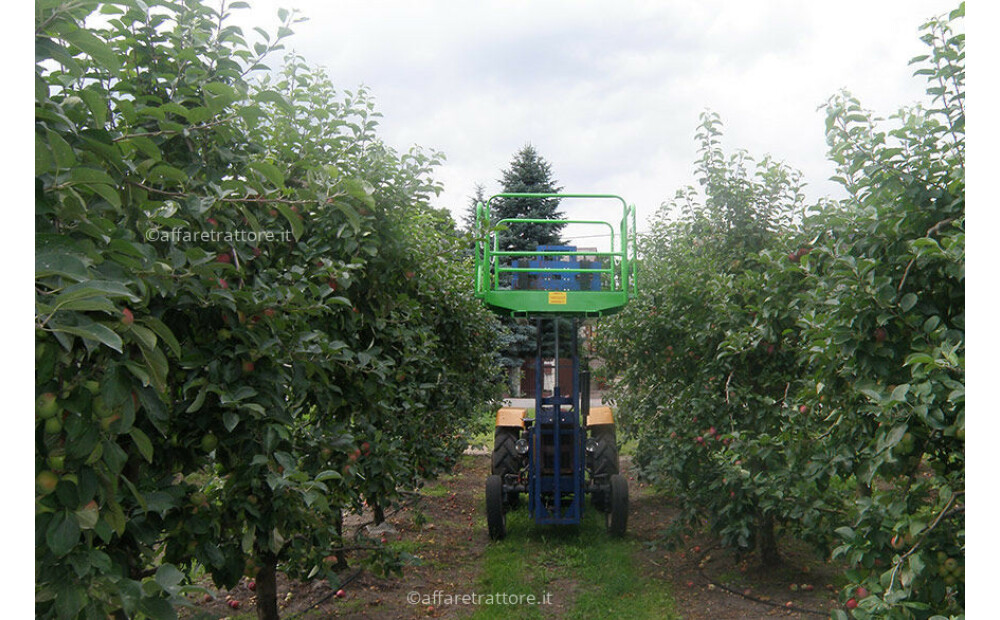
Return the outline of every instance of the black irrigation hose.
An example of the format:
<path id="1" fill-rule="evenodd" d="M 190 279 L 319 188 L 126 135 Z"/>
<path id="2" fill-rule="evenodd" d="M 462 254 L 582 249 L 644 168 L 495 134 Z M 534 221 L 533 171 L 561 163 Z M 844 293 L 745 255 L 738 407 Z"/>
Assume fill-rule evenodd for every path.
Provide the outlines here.
<path id="1" fill-rule="evenodd" d="M 734 589 L 715 581 L 706 574 L 704 570 L 703 565 L 705 559 L 713 549 L 718 548 L 718 546 L 714 546 L 705 550 L 698 562 L 698 571 L 701 577 L 714 586 L 730 593 L 758 603 L 778 608 L 805 613 L 829 619 L 830 613 L 810 608 L 801 607 L 794 605 L 790 606 L 766 600 L 760 598 Z"/>
<path id="2" fill-rule="evenodd" d="M 334 590 L 320 600 L 313 603 L 288 617 L 287 620 L 292 620 L 328 601 L 336 595 L 337 590 Z M 386 519 L 398 512 L 407 506 L 418 501 L 423 498 L 417 492 L 411 498 L 399 503 L 396 507 L 385 514 Z M 364 571 L 364 569 L 358 569 L 355 573 L 339 584 L 340 589 L 348 585 L 359 577 Z M 362 529 L 365 525 L 374 523 L 374 519 L 359 524 L 354 534 L 356 540 L 359 536 Z"/>
<path id="3" fill-rule="evenodd" d="M 292 620 L 313 609 L 321 605 L 335 596 L 338 590 L 334 590 L 323 598 L 313 603 L 288 617 L 287 620 Z M 355 573 L 339 584 L 341 588 L 348 585 L 362 574 L 363 569 L 358 569 Z"/>

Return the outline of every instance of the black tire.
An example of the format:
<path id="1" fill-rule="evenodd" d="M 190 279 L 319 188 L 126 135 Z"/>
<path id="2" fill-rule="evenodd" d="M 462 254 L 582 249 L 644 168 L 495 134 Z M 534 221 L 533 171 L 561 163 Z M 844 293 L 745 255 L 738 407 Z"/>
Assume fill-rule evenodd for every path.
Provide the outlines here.
<path id="1" fill-rule="evenodd" d="M 590 457 L 590 467 L 593 479 L 600 479 L 606 482 L 610 476 L 619 473 L 619 461 L 616 440 L 615 428 L 613 424 L 591 427 L 590 436 L 598 442 L 597 450 Z M 607 487 L 595 489 L 592 493 L 592 501 L 595 508 L 602 512 L 606 512 L 610 509 Z"/>
<path id="2" fill-rule="evenodd" d="M 497 475 L 489 475 L 486 480 L 486 511 L 488 530 L 490 538 L 495 541 L 502 540 L 506 535 L 506 517 L 503 502 L 503 483 L 501 477 Z"/>
<path id="3" fill-rule="evenodd" d="M 521 429 L 509 427 L 496 427 L 495 432 L 495 441 L 492 456 L 492 462 L 491 473 L 498 476 L 503 480 L 507 474 L 516 474 L 520 472 L 522 459 L 516 452 L 515 445 Z M 515 491 L 509 491 L 504 494 L 504 506 L 508 509 L 514 509 L 519 505 L 520 497 L 519 493 Z"/>
<path id="4" fill-rule="evenodd" d="M 609 497 L 610 509 L 606 517 L 607 528 L 610 535 L 617 538 L 623 537 L 627 529 L 628 511 L 628 485 L 626 480 L 621 474 L 615 474 L 610 477 L 610 486 Z"/>

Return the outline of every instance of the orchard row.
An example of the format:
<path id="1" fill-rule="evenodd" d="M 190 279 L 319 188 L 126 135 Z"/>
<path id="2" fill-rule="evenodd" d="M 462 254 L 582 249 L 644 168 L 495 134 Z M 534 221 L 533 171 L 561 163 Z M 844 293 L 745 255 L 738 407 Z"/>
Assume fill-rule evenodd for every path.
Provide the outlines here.
<path id="1" fill-rule="evenodd" d="M 439 157 L 416 149 L 402 155 L 382 143 L 375 133 L 378 115 L 366 91 L 336 92 L 323 72 L 290 55 L 278 73 L 262 72 L 264 59 L 280 50 L 297 17 L 284 11 L 277 35 L 257 29 L 254 43 L 227 19 L 242 1 L 215 10 L 195 2 L 101 2 L 99 20 L 92 3 L 41 3 L 36 12 L 36 561 L 37 617 L 175 617 L 195 575 L 205 570 L 216 586 L 229 587 L 250 575 L 264 617 L 277 617 L 275 574 L 336 580 L 348 559 L 392 572 L 401 561 L 380 542 L 343 529 L 343 515 L 370 506 L 379 517 L 407 490 L 450 465 L 464 445 L 460 429 L 495 396 L 498 324 L 471 296 L 470 269 L 448 216 L 428 207 L 428 197 L 440 190 L 428 176 Z"/>
<path id="2" fill-rule="evenodd" d="M 729 154 L 722 149 L 719 117 L 707 113 L 700 128 L 699 192 L 691 187 L 660 211 L 643 243 L 642 296 L 602 328 L 597 342 L 625 430 L 638 438 L 637 461 L 643 475 L 677 498 L 685 512 L 684 526 L 708 528 L 740 553 L 755 551 L 763 562 L 780 562 L 779 537 L 788 534 L 813 543 L 820 554 L 848 565 L 841 617 L 920 618 L 961 615 L 964 607 L 964 212 L 964 36 L 953 31 L 965 11 L 961 7 L 946 18 L 931 20 L 923 30 L 929 53 L 912 61 L 928 82 L 929 105 L 901 110 L 887 122 L 879 122 L 846 92 L 831 98 L 826 107 L 829 151 L 848 198 L 806 206 L 797 172 L 766 157 L 757 161 L 744 152 Z"/>

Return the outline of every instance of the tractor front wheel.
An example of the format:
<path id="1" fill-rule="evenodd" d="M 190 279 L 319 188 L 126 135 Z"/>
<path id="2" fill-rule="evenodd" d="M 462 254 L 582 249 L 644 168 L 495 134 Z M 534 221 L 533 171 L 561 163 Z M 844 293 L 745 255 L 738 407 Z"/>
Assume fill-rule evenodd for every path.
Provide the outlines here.
<path id="1" fill-rule="evenodd" d="M 496 427 L 495 432 L 495 441 L 492 456 L 492 462 L 491 473 L 498 476 L 503 480 L 507 474 L 516 474 L 520 472 L 522 459 L 517 453 L 515 447 L 521 429 L 514 427 Z M 504 497 L 504 504 L 507 509 L 515 509 L 519 504 L 519 493 L 515 491 L 508 491 Z"/>
<path id="2" fill-rule="evenodd" d="M 489 475 L 486 480 L 486 511 L 488 530 L 490 538 L 495 541 L 503 539 L 506 535 L 506 518 L 503 497 L 503 482 L 501 477 L 497 475 Z"/>
<path id="3" fill-rule="evenodd" d="M 615 474 L 610 476 L 609 494 L 610 504 L 610 509 L 606 517 L 607 528 L 609 533 L 612 537 L 623 537 L 626 531 L 628 516 L 628 485 L 626 480 L 621 474 Z"/>
<path id="4" fill-rule="evenodd" d="M 589 434 L 598 444 L 593 454 L 589 455 L 591 474 L 595 479 L 606 480 L 611 476 L 619 473 L 619 461 L 617 448 L 615 426 L 611 424 L 592 427 Z M 609 492 L 606 486 L 602 488 L 596 488 L 592 493 L 592 501 L 595 508 L 601 512 L 606 512 L 610 509 Z"/>

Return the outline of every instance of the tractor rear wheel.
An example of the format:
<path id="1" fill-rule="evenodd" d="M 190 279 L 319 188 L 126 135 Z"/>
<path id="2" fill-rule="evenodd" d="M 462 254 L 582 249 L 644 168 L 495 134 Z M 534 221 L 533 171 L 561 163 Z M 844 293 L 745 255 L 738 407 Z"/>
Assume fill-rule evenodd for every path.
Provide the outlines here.
<path id="1" fill-rule="evenodd" d="M 609 493 L 610 508 L 606 518 L 607 527 L 608 531 L 612 537 L 623 537 L 626 531 L 628 516 L 628 485 L 626 480 L 621 474 L 615 474 L 610 477 Z"/>
<path id="2" fill-rule="evenodd" d="M 489 475 L 486 480 L 486 507 L 488 531 L 491 539 L 495 541 L 502 540 L 506 535 L 506 517 L 503 502 L 503 483 L 501 477 L 497 475 Z"/>
<path id="3" fill-rule="evenodd" d="M 520 429 L 515 427 L 496 427 L 495 432 L 495 441 L 492 456 L 492 464 L 491 473 L 498 476 L 503 480 L 507 474 L 519 474 L 521 467 L 521 457 L 517 454 L 515 445 L 519 435 Z M 508 509 L 515 509 L 519 504 L 519 493 L 515 491 L 509 491 L 504 494 L 504 506 Z"/>
<path id="4" fill-rule="evenodd" d="M 597 448 L 590 457 L 591 473 L 593 478 L 603 477 L 605 481 L 611 476 L 619 473 L 619 461 L 616 440 L 615 426 L 611 424 L 591 427 L 590 436 L 597 441 Z M 592 492 L 592 502 L 596 509 L 602 512 L 607 512 L 610 508 L 607 486 L 596 489 Z"/>

